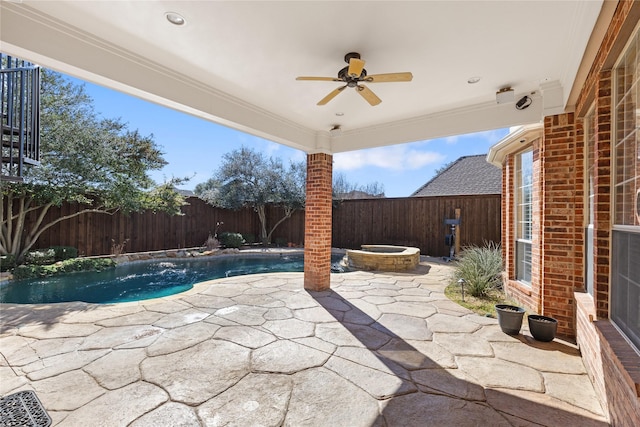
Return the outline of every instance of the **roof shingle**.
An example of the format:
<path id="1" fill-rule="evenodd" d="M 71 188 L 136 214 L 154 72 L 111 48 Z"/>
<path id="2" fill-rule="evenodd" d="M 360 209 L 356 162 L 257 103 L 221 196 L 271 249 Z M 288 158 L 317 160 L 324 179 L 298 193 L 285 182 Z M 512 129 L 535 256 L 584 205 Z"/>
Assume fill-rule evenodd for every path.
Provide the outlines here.
<path id="1" fill-rule="evenodd" d="M 465 156 L 461 157 L 444 170 L 414 192 L 410 197 L 439 196 L 462 195 L 493 194 L 501 194 L 502 188 L 502 170 L 491 164 L 486 161 L 486 154 L 481 155 Z"/>

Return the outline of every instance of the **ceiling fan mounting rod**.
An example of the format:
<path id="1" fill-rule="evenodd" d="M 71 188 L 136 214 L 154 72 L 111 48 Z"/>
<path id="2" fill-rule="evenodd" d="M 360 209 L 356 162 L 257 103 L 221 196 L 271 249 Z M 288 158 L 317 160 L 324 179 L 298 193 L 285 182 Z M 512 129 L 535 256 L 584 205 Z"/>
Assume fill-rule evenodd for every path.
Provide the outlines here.
<path id="1" fill-rule="evenodd" d="M 361 57 L 359 53 L 355 52 L 350 52 L 345 55 L 344 60 L 348 65 L 350 61 L 353 58 L 357 59 L 361 59 Z"/>

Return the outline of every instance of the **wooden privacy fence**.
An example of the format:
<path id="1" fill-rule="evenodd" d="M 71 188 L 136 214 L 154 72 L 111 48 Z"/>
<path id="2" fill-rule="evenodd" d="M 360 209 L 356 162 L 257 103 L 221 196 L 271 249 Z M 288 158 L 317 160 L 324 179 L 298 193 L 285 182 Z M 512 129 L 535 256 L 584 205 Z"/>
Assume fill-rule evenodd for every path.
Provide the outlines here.
<path id="1" fill-rule="evenodd" d="M 445 236 L 449 231 L 443 220 L 454 217 L 456 208 L 461 210 L 460 238 L 462 245 L 474 244 L 481 245 L 486 240 L 500 242 L 501 230 L 500 216 L 501 202 L 500 195 L 483 195 L 479 196 L 425 197 L 347 200 L 336 205 L 333 210 L 332 246 L 343 248 L 359 248 L 361 244 L 393 244 L 419 247 L 422 254 L 436 256 L 448 256 L 448 248 L 445 244 Z M 110 254 L 114 243 L 119 244 L 127 240 L 124 252 L 137 252 L 202 246 L 210 233 L 215 233 L 216 223 L 221 222 L 218 232 L 229 231 L 252 234 L 259 240 L 260 225 L 256 213 L 250 209 L 233 211 L 215 208 L 194 197 L 187 199 L 189 205 L 183 208 L 184 215 L 177 216 L 148 212 L 127 215 L 84 214 L 62 222 L 43 233 L 37 244 L 38 248 L 61 245 L 78 247 L 80 254 L 87 256 Z M 302 245 L 304 240 L 304 212 L 299 211 L 277 228 L 272 239 Z M 59 208 L 52 208 L 44 221 L 75 212 L 81 207 L 71 204 L 66 204 Z M 272 223 L 283 216 L 282 208 L 270 207 L 266 213 Z M 28 223 L 35 220 L 35 213 L 28 218 Z"/>
<path id="2" fill-rule="evenodd" d="M 419 247 L 422 255 L 441 256 L 449 256 L 449 248 L 445 244 L 445 235 L 449 233 L 449 227 L 445 225 L 445 219 L 455 219 L 455 210 L 460 208 L 461 222 L 459 230 L 460 241 L 463 246 L 472 244 L 481 245 L 486 241 L 501 242 L 501 195 L 475 195 L 473 196 L 450 196 L 349 200 L 338 205 L 333 212 L 332 246 L 336 247 L 349 248 L 359 248 L 361 244 L 388 244 Z"/>

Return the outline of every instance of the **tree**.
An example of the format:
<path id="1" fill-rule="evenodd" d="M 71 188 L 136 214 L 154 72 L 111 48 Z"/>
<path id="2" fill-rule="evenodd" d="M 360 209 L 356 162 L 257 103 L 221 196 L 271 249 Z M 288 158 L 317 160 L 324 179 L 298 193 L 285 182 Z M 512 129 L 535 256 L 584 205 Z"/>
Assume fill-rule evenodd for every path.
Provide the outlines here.
<path id="1" fill-rule="evenodd" d="M 338 173 L 333 175 L 332 189 L 334 200 L 340 200 L 353 198 L 354 193 L 358 192 L 365 196 L 373 198 L 380 198 L 385 197 L 384 192 L 384 186 L 376 181 L 366 185 L 362 185 L 355 183 L 348 182 L 344 174 L 342 173 Z"/>
<path id="2" fill-rule="evenodd" d="M 274 230 L 297 210 L 304 208 L 305 199 L 306 165 L 302 162 L 291 162 L 289 166 L 285 167 L 280 159 L 269 158 L 249 148 L 242 147 L 223 156 L 221 165 L 212 178 L 205 182 L 197 185 L 194 190 L 195 194 L 210 204 L 217 207 L 236 210 L 245 207 L 251 207 L 257 212 L 261 227 L 260 236 L 264 245 L 270 243 Z M 266 207 L 269 203 L 284 208 L 284 216 L 276 220 L 269 229 L 266 213 Z"/>
<path id="3" fill-rule="evenodd" d="M 12 254 L 20 261 L 45 230 L 62 221 L 89 212 L 112 214 L 118 211 L 127 213 L 149 209 L 177 215 L 185 199 L 174 190 L 174 186 L 186 180 L 174 179 L 157 186 L 147 172 L 163 167 L 166 163 L 152 136 L 141 136 L 137 130 L 131 131 L 118 119 L 102 119 L 94 112 L 92 99 L 85 93 L 84 86 L 71 83 L 58 73 L 43 69 L 41 75 L 41 129 L 40 154 L 41 166 L 28 168 L 23 182 L 2 183 L 3 202 L 0 206 L 0 255 Z M 45 217 L 51 206 L 59 206 L 64 202 L 83 204 L 84 208 L 73 214 L 45 222 Z M 26 229 L 26 218 L 32 211 L 36 213 L 35 220 Z"/>

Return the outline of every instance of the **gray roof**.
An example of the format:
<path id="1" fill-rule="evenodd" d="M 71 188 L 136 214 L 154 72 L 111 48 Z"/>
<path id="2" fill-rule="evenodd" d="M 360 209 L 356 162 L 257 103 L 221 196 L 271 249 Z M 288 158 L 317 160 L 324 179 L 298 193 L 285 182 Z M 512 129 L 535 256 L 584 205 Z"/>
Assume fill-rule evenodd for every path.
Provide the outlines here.
<path id="1" fill-rule="evenodd" d="M 414 192 L 410 197 L 437 196 L 460 195 L 495 194 L 501 194 L 502 190 L 502 170 L 486 161 L 486 154 L 481 155 L 465 156 L 459 158 L 448 167 Z"/>
<path id="2" fill-rule="evenodd" d="M 191 190 L 177 189 L 176 187 L 176 192 L 185 197 L 191 197 L 195 196 L 195 193 Z"/>

